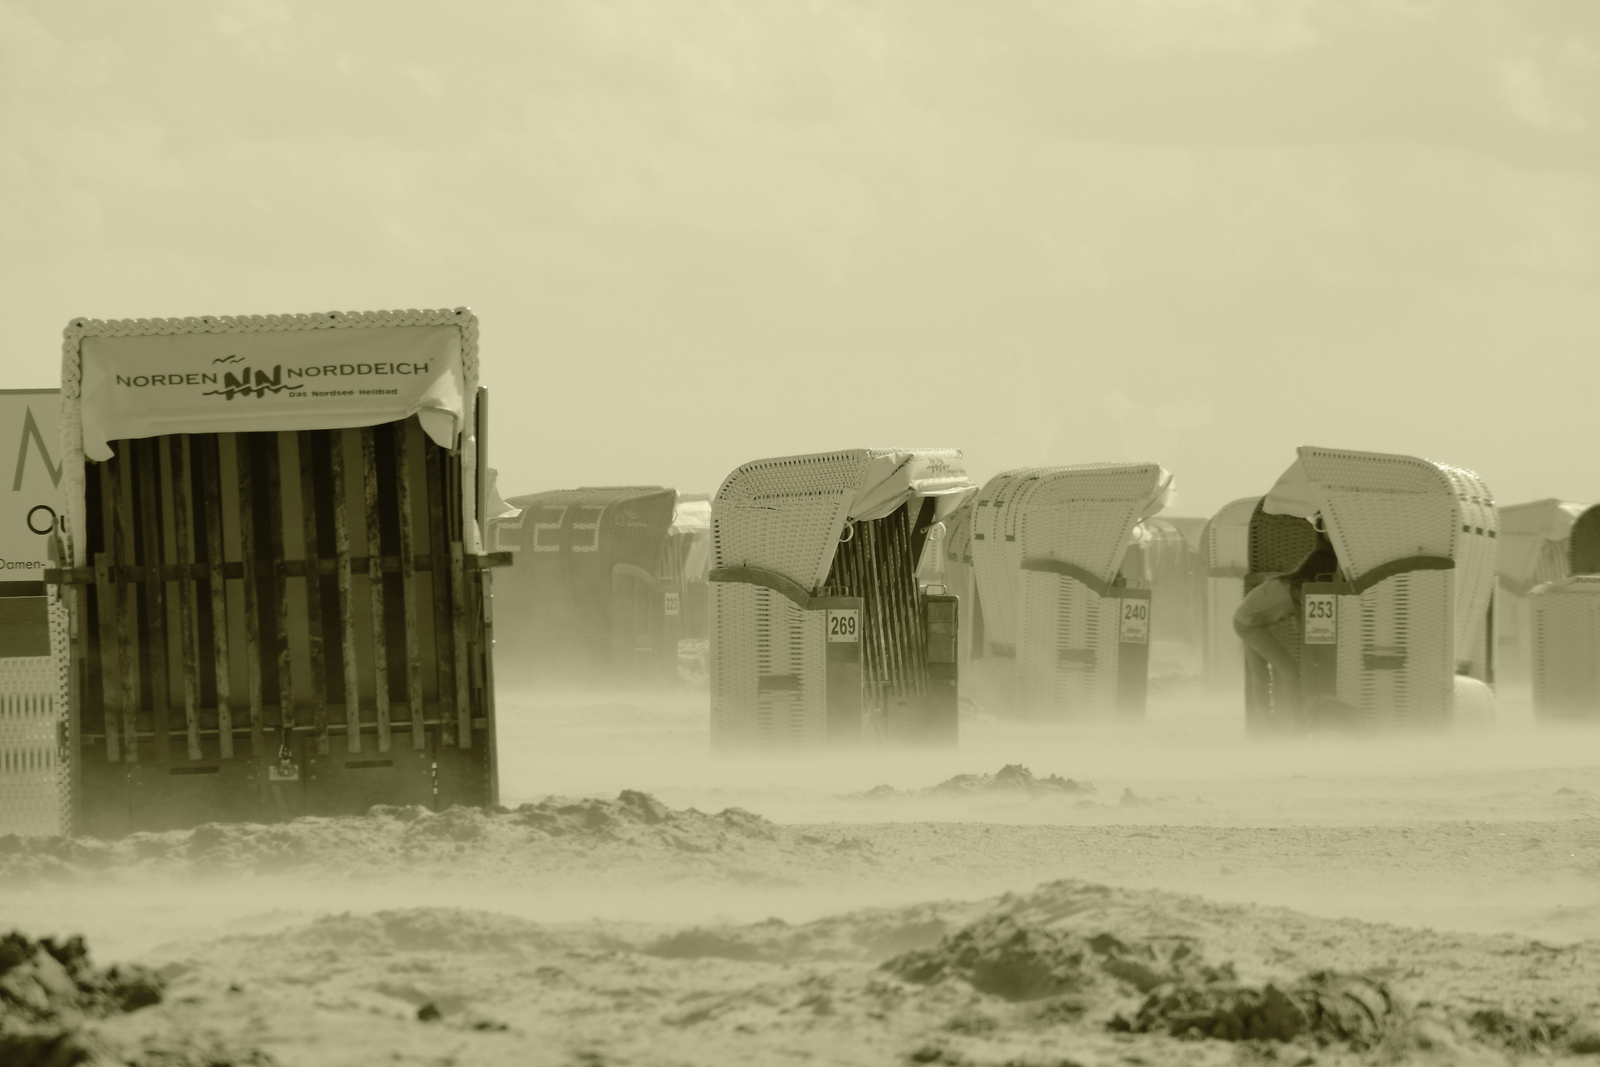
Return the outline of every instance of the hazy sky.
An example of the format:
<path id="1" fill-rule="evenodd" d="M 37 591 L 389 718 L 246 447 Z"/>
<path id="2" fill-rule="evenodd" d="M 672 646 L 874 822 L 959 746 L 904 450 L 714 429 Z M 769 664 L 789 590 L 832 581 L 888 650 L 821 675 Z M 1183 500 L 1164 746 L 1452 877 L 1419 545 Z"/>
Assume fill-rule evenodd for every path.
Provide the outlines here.
<path id="1" fill-rule="evenodd" d="M 1186 515 L 1265 489 L 1303 443 L 1417 453 L 1479 470 L 1505 504 L 1548 494 L 1600 500 L 1600 141 L 1600 3 L 1595 0 L 907 0 L 530 0 L 495 4 L 246 0 L 0 0 L 0 285 L 6 324 L 0 388 L 55 385 L 61 328 L 71 316 L 138 317 L 471 305 L 482 319 L 483 382 L 492 389 L 492 452 L 506 495 L 581 484 L 656 483 L 709 492 L 740 461 L 859 444 L 961 446 L 979 479 L 1014 465 L 1153 459 L 1175 470 Z"/>

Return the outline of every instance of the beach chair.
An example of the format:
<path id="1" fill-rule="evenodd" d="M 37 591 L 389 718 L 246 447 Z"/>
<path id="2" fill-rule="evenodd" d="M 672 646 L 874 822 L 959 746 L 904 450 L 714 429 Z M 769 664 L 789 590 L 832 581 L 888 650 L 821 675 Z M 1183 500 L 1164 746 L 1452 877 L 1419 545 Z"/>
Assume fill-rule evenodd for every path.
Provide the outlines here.
<path id="1" fill-rule="evenodd" d="M 677 495 L 674 490 L 654 485 L 556 490 L 507 499 L 518 513 L 495 523 L 496 545 L 513 548 L 517 563 L 500 577 L 496 607 L 497 655 L 507 678 L 540 684 L 629 685 L 666 682 L 676 678 L 678 629 L 681 609 L 677 554 L 670 550 Z"/>
<path id="2" fill-rule="evenodd" d="M 304 815 L 361 814 L 374 805 L 493 804 L 497 794 L 488 568 L 510 561 L 484 553 L 477 519 L 486 490 L 487 396 L 477 388 L 477 320 L 467 309 L 452 310 L 73 322 L 65 330 L 62 370 L 63 565 L 44 575 L 70 614 L 69 638 L 55 653 L 70 683 L 68 734 L 76 831 L 101 836 L 186 827 L 209 821 L 273 821 Z"/>
<path id="3" fill-rule="evenodd" d="M 1169 496 L 1172 476 L 1157 464 L 1096 464 L 1007 471 L 989 480 L 980 492 L 974 511 L 972 553 L 984 610 L 984 638 L 989 656 L 1014 660 L 1006 699 L 1012 709 L 1033 718 L 1068 719 L 1108 714 L 1143 715 L 1147 688 L 1151 594 L 1147 581 L 1122 573 L 1129 547 L 1140 540 L 1140 522 L 1153 516 Z"/>
<path id="4" fill-rule="evenodd" d="M 1541 720 L 1600 720 L 1600 504 L 1580 511 L 1572 523 L 1569 536 L 1567 567 L 1570 574 L 1535 586 L 1528 596 L 1533 632 L 1533 698 L 1535 717 Z"/>
<path id="5" fill-rule="evenodd" d="M 916 579 L 930 531 L 974 492 L 958 450 L 853 449 L 748 462 L 729 474 L 713 500 L 710 669 L 712 743 L 719 748 L 804 748 L 882 738 L 899 741 L 954 742 L 957 728 L 957 654 L 959 602 L 955 595 L 922 593 Z"/>
<path id="6" fill-rule="evenodd" d="M 1489 490 L 1473 472 L 1417 458 L 1306 446 L 1264 501 L 1252 526 L 1263 524 L 1259 540 L 1252 543 L 1252 566 L 1286 571 L 1304 556 L 1284 539 L 1294 523 L 1322 522 L 1341 564 L 1342 580 L 1306 583 L 1302 618 L 1279 633 L 1300 661 L 1303 707 L 1370 726 L 1436 726 L 1450 723 L 1458 688 L 1471 692 L 1471 701 L 1481 704 L 1492 676 L 1491 644 L 1486 640 L 1495 581 L 1498 517 Z M 1269 522 L 1283 526 L 1284 534 L 1270 532 Z"/>
<path id="7" fill-rule="evenodd" d="M 1584 512 L 1586 505 L 1555 498 L 1499 507 L 1500 525 L 1494 629 L 1496 676 L 1505 683 L 1526 685 L 1531 683 L 1534 648 L 1530 594 L 1534 587 L 1563 579 L 1570 574 L 1571 533 L 1576 519 Z"/>

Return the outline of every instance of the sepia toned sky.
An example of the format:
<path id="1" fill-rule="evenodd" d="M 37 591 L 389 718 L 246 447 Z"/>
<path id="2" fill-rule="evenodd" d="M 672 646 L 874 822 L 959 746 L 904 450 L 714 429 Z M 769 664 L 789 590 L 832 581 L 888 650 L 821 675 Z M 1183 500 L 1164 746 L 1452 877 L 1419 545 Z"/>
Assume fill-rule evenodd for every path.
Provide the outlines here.
<path id="1" fill-rule="evenodd" d="M 61 328 L 71 316 L 142 317 L 471 305 L 482 319 L 483 382 L 492 389 L 492 451 L 505 495 L 583 484 L 655 483 L 708 492 L 738 463 L 761 456 L 881 443 L 958 445 L 978 478 L 1018 465 L 1152 459 L 1176 471 L 1180 513 L 1199 515 L 1268 486 L 1303 443 L 1419 454 L 1479 470 L 1504 504 L 1549 495 L 1600 501 L 1600 4 L 1592 0 L 556 0 L 438 4 L 312 0 L 0 0 L 0 389 L 56 384 Z"/>

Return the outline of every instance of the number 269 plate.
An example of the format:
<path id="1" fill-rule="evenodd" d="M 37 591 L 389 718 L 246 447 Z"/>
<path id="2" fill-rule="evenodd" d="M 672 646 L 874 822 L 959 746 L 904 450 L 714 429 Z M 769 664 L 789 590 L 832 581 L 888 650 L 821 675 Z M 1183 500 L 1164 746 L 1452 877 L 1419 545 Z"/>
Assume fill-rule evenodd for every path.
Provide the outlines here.
<path id="1" fill-rule="evenodd" d="M 858 643 L 860 639 L 860 611 L 853 609 L 834 610 L 830 609 L 827 613 L 827 638 L 829 642 L 839 642 Z"/>

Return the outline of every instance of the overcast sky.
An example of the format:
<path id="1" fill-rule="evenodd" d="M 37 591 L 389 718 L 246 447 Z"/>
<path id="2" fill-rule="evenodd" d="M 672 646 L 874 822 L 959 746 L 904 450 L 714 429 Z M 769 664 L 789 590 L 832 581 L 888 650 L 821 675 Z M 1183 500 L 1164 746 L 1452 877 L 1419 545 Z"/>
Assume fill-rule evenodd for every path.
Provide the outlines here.
<path id="1" fill-rule="evenodd" d="M 56 385 L 61 330 L 68 319 L 471 306 L 482 320 L 483 382 L 492 390 L 492 451 L 505 495 L 583 484 L 655 483 L 708 492 L 738 463 L 763 456 L 865 445 L 961 446 L 979 480 L 1010 466 L 1149 459 L 1175 470 L 1184 515 L 1265 490 L 1302 443 L 1413 453 L 1479 470 L 1504 504 L 1547 495 L 1600 500 L 1600 141 L 1600 3 L 1595 0 L 907 0 L 529 0 L 496 4 L 247 0 L 0 0 L 0 292 L 6 320 L 0 388 Z"/>

